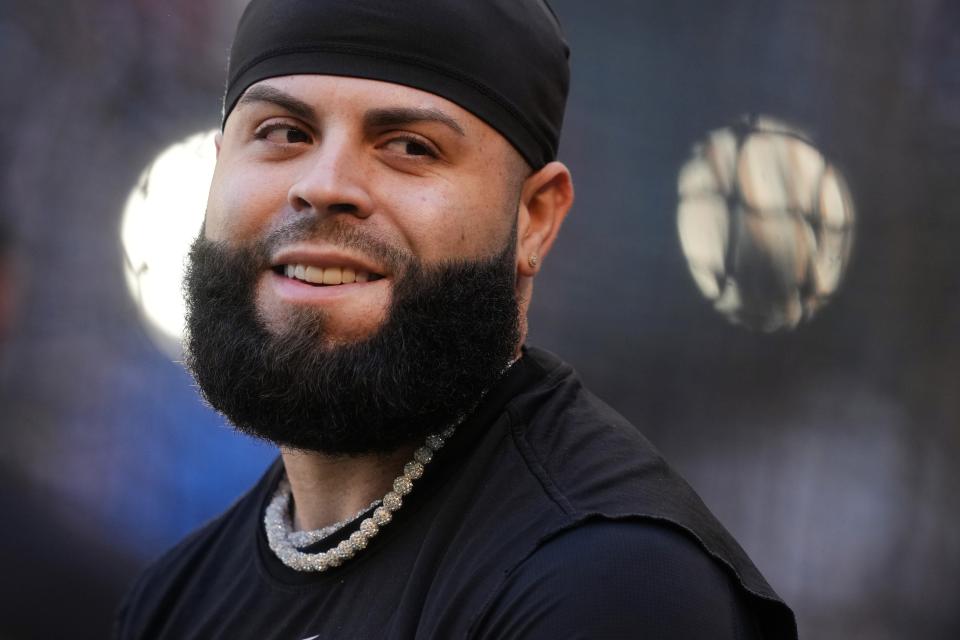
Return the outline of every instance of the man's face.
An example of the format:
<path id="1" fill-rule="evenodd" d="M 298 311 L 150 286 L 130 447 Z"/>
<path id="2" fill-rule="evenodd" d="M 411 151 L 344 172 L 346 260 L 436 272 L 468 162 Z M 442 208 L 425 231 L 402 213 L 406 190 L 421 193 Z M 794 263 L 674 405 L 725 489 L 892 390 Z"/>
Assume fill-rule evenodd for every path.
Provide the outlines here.
<path id="1" fill-rule="evenodd" d="M 237 248 L 270 237 L 279 238 L 270 245 L 269 266 L 257 278 L 255 297 L 259 315 L 269 329 L 280 331 L 300 309 L 318 310 L 325 317 L 327 344 L 345 343 L 369 336 L 382 326 L 405 258 L 416 260 L 427 267 L 452 260 L 474 260 L 500 254 L 515 224 L 519 184 L 516 152 L 496 131 L 464 109 L 433 94 L 386 82 L 331 76 L 299 75 L 265 80 L 248 89 L 226 121 L 210 195 L 205 226 L 206 238 Z M 313 223 L 339 228 L 336 237 L 301 237 L 286 230 Z M 337 282 L 338 269 L 341 280 L 366 276 L 366 281 L 320 287 L 303 279 Z M 300 267 L 305 272 L 290 278 L 285 271 Z"/>
<path id="2" fill-rule="evenodd" d="M 253 85 L 230 116 L 221 141 L 204 234 L 194 245 L 186 282 L 189 337 L 187 360 L 206 398 L 241 430 L 290 447 L 337 453 L 389 451 L 439 430 L 466 411 L 495 380 L 518 347 L 520 332 L 517 292 L 517 230 L 522 162 L 505 140 L 471 114 L 434 95 L 381 82 L 320 76 L 292 76 Z"/>

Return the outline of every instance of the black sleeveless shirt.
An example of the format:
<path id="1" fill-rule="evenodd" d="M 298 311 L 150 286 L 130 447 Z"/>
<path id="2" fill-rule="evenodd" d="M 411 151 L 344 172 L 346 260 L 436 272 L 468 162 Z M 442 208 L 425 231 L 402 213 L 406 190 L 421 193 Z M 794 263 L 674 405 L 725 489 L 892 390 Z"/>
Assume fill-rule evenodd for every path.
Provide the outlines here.
<path id="1" fill-rule="evenodd" d="M 223 514 L 181 542 L 142 574 L 119 609 L 115 638 L 304 640 L 335 639 L 623 638 L 741 640 L 763 638 L 793 640 L 797 637 L 795 618 L 737 544 L 634 426 L 583 388 L 574 370 L 551 354 L 530 347 L 436 456 L 392 520 L 356 557 L 325 573 L 300 573 L 287 568 L 269 550 L 263 530 L 264 510 L 283 471 L 279 459 L 253 489 Z M 318 546 L 326 550 L 357 528 L 348 526 Z"/>

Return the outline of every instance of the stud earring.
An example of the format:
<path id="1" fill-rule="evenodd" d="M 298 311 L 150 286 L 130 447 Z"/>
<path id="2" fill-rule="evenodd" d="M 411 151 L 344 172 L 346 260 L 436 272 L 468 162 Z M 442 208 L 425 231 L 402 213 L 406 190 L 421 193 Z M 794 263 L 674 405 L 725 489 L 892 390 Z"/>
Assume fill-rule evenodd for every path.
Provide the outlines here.
<path id="1" fill-rule="evenodd" d="M 536 253 L 532 254 L 528 257 L 528 263 L 531 268 L 536 268 L 538 264 L 538 257 Z"/>

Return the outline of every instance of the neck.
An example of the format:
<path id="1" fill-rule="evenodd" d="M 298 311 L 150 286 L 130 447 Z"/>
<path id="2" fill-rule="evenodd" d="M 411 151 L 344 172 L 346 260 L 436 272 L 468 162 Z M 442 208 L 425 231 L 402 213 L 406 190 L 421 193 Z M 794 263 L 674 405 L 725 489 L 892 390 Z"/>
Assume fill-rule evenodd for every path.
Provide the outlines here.
<path id="1" fill-rule="evenodd" d="M 357 456 L 336 456 L 315 452 L 303 451 L 281 448 L 281 454 L 291 487 L 293 502 L 293 530 L 310 530 L 319 529 L 352 517 L 388 491 L 394 478 L 402 471 L 404 463 L 410 459 L 415 445 L 384 454 Z"/>

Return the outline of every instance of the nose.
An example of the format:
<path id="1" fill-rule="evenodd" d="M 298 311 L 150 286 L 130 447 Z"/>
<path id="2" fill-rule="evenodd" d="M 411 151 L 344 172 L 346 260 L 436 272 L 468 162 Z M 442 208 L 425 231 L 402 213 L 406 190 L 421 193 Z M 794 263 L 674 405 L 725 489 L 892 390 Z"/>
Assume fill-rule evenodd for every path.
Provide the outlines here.
<path id="1" fill-rule="evenodd" d="M 288 190 L 288 201 L 297 212 L 314 212 L 319 215 L 342 213 L 364 218 L 370 215 L 373 209 L 372 197 L 368 188 L 368 175 L 362 156 L 362 149 L 354 148 L 348 140 L 328 139 L 317 145 L 313 152 L 304 158 L 303 170 Z"/>

